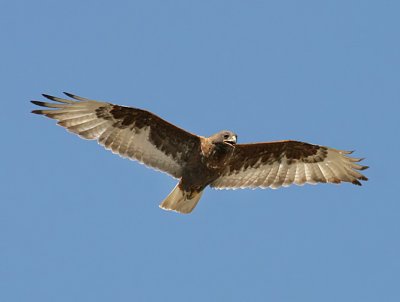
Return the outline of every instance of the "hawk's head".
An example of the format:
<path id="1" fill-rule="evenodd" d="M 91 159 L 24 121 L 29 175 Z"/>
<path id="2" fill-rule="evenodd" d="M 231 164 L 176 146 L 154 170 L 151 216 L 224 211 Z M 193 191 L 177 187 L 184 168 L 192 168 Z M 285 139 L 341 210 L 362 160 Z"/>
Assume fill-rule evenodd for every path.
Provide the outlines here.
<path id="1" fill-rule="evenodd" d="M 219 144 L 228 145 L 234 147 L 237 141 L 237 136 L 234 132 L 225 130 L 217 133 L 210 137 L 213 144 Z"/>

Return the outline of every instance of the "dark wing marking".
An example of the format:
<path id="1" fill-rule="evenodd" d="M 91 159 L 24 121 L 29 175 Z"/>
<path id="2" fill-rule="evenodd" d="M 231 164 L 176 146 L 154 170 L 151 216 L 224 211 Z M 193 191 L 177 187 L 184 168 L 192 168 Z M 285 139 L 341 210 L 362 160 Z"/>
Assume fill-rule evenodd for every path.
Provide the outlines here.
<path id="1" fill-rule="evenodd" d="M 363 159 L 352 158 L 347 155 L 353 152 L 338 150 L 326 147 L 295 141 L 280 141 L 278 142 L 247 144 L 242 144 L 236 145 L 234 153 L 230 160 L 226 169 L 219 178 L 212 183 L 211 186 L 218 189 L 255 188 L 276 188 L 293 184 L 300 185 L 307 183 L 313 184 L 318 183 L 331 183 L 350 182 L 356 185 L 361 185 L 360 180 L 369 180 L 356 170 L 365 170 L 369 167 L 356 164 Z"/>
<path id="2" fill-rule="evenodd" d="M 65 93 L 74 100 L 60 98 L 47 95 L 42 96 L 59 103 L 52 103 L 32 101 L 35 105 L 56 109 L 54 110 L 34 110 L 33 113 L 44 115 L 50 118 L 57 120 L 59 125 L 85 139 L 96 140 L 107 149 L 121 156 L 136 160 L 158 170 L 168 173 L 177 178 L 181 177 L 181 172 L 192 150 L 199 148 L 200 141 L 199 137 L 175 126 L 150 112 L 144 110 L 116 105 L 109 103 L 96 101 Z"/>

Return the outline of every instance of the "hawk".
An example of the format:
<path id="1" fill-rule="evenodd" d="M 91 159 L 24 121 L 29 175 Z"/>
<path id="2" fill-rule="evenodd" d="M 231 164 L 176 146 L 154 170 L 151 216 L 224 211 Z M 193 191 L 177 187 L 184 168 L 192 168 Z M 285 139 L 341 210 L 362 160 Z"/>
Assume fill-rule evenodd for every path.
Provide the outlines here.
<path id="1" fill-rule="evenodd" d="M 54 109 L 46 110 L 35 110 L 31 113 L 43 115 L 58 121 L 59 125 L 85 139 L 96 140 L 107 149 L 123 157 L 135 160 L 157 170 L 165 172 L 180 181 L 160 205 L 162 209 L 175 211 L 181 213 L 190 213 L 196 206 L 204 190 L 208 186 L 217 189 L 260 188 L 278 188 L 284 186 L 323 183 L 336 183 L 347 182 L 361 186 L 360 180 L 365 181 L 369 180 L 358 171 L 369 167 L 358 164 L 362 159 L 349 157 L 352 152 L 339 150 L 328 147 L 291 140 L 245 144 L 237 144 L 237 136 L 234 132 L 225 130 L 208 137 L 199 136 L 188 132 L 166 121 L 149 111 L 83 98 L 66 92 L 67 99 L 42 94 L 44 97 L 54 102 L 31 101 L 36 105 Z"/>

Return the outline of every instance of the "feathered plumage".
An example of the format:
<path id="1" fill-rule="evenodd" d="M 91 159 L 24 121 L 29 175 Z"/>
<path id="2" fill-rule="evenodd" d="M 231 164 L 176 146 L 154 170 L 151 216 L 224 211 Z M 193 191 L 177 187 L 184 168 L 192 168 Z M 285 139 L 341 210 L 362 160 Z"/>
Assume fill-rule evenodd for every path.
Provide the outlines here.
<path id="1" fill-rule="evenodd" d="M 45 110 L 35 110 L 31 112 L 57 120 L 59 125 L 85 139 L 96 140 L 107 149 L 123 157 L 138 161 L 150 167 L 167 173 L 181 181 L 161 204 L 161 208 L 189 214 L 197 204 L 205 187 L 209 186 L 218 189 L 257 188 L 278 188 L 282 186 L 323 183 L 335 183 L 348 182 L 361 186 L 361 181 L 369 180 L 358 171 L 369 168 L 358 164 L 362 159 L 350 157 L 351 152 L 295 141 L 285 141 L 244 144 L 237 144 L 237 135 L 230 131 L 221 131 L 208 138 L 192 134 L 167 122 L 149 111 L 86 99 L 69 93 L 65 93 L 70 99 L 59 98 L 47 95 L 42 95 L 53 102 L 32 101 L 35 105 L 50 108 Z"/>

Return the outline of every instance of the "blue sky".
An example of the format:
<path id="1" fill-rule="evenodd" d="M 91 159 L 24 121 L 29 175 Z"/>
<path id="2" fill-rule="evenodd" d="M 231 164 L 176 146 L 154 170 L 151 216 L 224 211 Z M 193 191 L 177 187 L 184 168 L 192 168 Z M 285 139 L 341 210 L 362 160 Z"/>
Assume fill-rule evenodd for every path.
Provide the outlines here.
<path id="1" fill-rule="evenodd" d="M 0 115 L 2 134 L 0 181 L 0 301 L 220 301 L 400 301 L 400 203 L 397 196 L 399 158 L 400 66 L 400 3 L 395 1 L 57 1 L 3 1 L 0 9 L 2 108 Z M 293 187 L 277 190 L 206 191 L 194 213 L 186 216 L 160 210 L 157 206 L 175 185 L 175 179 L 109 153 L 93 142 L 83 141 L 56 126 L 54 121 L 30 114 L 34 106 L 28 100 L 41 100 L 41 92 L 60 96 L 62 91 L 150 110 L 189 131 L 207 136 L 225 128 L 237 132 L 240 142 L 292 139 L 356 151 L 355 156 L 366 158 L 368 182 L 362 187 L 345 184 Z"/>

